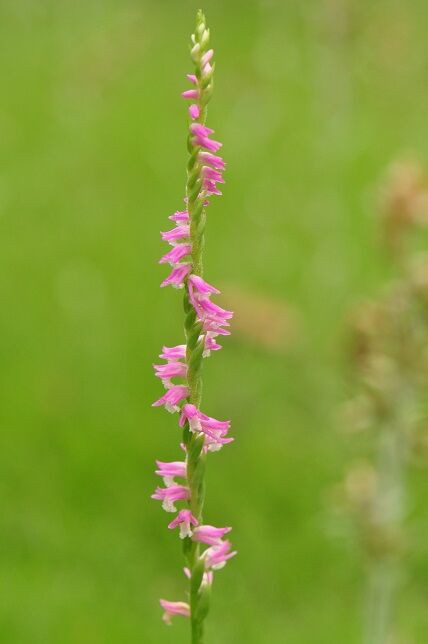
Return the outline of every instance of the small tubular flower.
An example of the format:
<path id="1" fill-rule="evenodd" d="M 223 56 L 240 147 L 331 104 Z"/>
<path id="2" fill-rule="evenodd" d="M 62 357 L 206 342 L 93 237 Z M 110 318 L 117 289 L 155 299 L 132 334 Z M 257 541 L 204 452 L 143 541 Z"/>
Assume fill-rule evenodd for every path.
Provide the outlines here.
<path id="1" fill-rule="evenodd" d="M 175 266 L 169 276 L 161 283 L 161 288 L 170 285 L 176 288 L 184 288 L 184 281 L 191 269 L 190 264 L 185 264 L 179 264 Z"/>
<path id="2" fill-rule="evenodd" d="M 201 277 L 197 275 L 191 275 L 189 279 L 189 284 L 196 299 L 200 299 L 209 297 L 213 294 L 220 294 L 220 290 L 215 287 L 207 282 Z"/>
<path id="3" fill-rule="evenodd" d="M 181 94 L 183 98 L 188 99 L 197 99 L 198 97 L 198 91 L 193 89 L 191 90 L 187 90 L 183 92 Z"/>
<path id="4" fill-rule="evenodd" d="M 189 498 L 189 490 L 187 487 L 180 485 L 172 485 L 165 488 L 157 487 L 154 493 L 151 497 L 153 499 L 162 501 L 162 506 L 165 511 L 170 512 L 176 512 L 177 510 L 175 506 L 175 501 L 188 500 Z"/>
<path id="5" fill-rule="evenodd" d="M 190 607 L 188 603 L 182 602 L 173 602 L 162 599 L 160 599 L 160 604 L 164 612 L 162 619 L 167 625 L 171 625 L 171 618 L 176 615 L 188 617 L 190 616 Z"/>
<path id="6" fill-rule="evenodd" d="M 203 322 L 203 329 L 208 333 L 210 333 L 213 338 L 219 335 L 227 336 L 230 335 L 230 331 L 223 327 L 228 327 L 230 324 L 226 321 L 221 322 L 215 321 L 209 318 L 205 318 Z"/>
<path id="7" fill-rule="evenodd" d="M 179 535 L 181 539 L 192 536 L 192 526 L 198 526 L 198 520 L 192 515 L 191 511 L 187 509 L 182 509 L 184 510 L 180 510 L 177 516 L 174 520 L 169 523 L 168 528 L 173 529 L 177 527 L 180 529 Z"/>
<path id="8" fill-rule="evenodd" d="M 168 231 L 161 233 L 162 240 L 167 242 L 174 246 L 178 240 L 189 239 L 189 226 L 186 224 L 181 224 Z"/>
<path id="9" fill-rule="evenodd" d="M 218 431 L 225 433 L 230 429 L 230 421 L 220 421 L 206 415 L 201 412 L 192 404 L 185 404 L 182 408 L 182 410 L 179 422 L 180 426 L 184 427 L 186 420 L 189 424 L 190 430 L 196 432 L 205 432 L 209 434 L 211 430 Z"/>
<path id="10" fill-rule="evenodd" d="M 167 411 L 172 413 L 180 410 L 179 403 L 188 396 L 189 390 L 187 386 L 183 385 L 174 385 L 159 399 L 152 404 L 152 406 L 156 407 L 164 405 Z"/>
<path id="11" fill-rule="evenodd" d="M 163 346 L 162 353 L 158 356 L 161 358 L 170 361 L 174 361 L 184 359 L 186 355 L 186 345 L 178 345 L 174 347 L 169 347 Z"/>
<path id="12" fill-rule="evenodd" d="M 220 421 L 200 412 L 193 404 L 185 404 L 182 408 L 179 423 L 180 426 L 184 427 L 187 421 L 190 432 L 205 434 L 205 445 L 208 451 L 218 451 L 225 444 L 232 443 L 234 439 L 226 436 L 230 427 L 230 421 Z"/>
<path id="13" fill-rule="evenodd" d="M 183 362 L 176 362 L 170 361 L 166 363 L 159 365 L 152 365 L 155 371 L 155 375 L 163 380 L 169 381 L 170 378 L 175 377 L 185 377 L 187 373 L 187 365 Z"/>
<path id="14" fill-rule="evenodd" d="M 224 567 L 227 561 L 236 555 L 238 551 L 231 551 L 231 545 L 229 541 L 223 541 L 220 545 L 216 545 L 212 546 L 203 552 L 202 557 L 207 569 L 218 570 Z"/>
<path id="15" fill-rule="evenodd" d="M 175 482 L 175 477 L 186 478 L 187 473 L 186 470 L 186 463 L 181 461 L 168 462 L 164 462 L 157 460 L 156 463 L 158 469 L 155 472 L 155 474 L 162 477 L 166 487 L 170 487 L 177 484 Z"/>
<path id="16" fill-rule="evenodd" d="M 218 546 L 222 545 L 222 539 L 224 535 L 230 532 L 233 529 L 229 527 L 221 528 L 217 528 L 213 526 L 207 525 L 203 525 L 196 527 L 193 533 L 193 540 L 213 546 Z"/>
<path id="17" fill-rule="evenodd" d="M 223 159 L 219 156 L 213 155 L 212 153 L 204 151 L 199 151 L 199 160 L 202 165 L 208 165 L 218 170 L 225 170 L 225 163 Z"/>
<path id="18" fill-rule="evenodd" d="M 202 171 L 202 173 L 204 177 L 204 179 L 210 180 L 214 182 L 225 183 L 224 179 L 220 172 L 219 171 L 214 169 L 209 166 L 203 166 Z"/>
<path id="19" fill-rule="evenodd" d="M 191 134 L 193 135 L 192 142 L 194 146 L 203 148 L 211 152 L 216 152 L 222 147 L 222 143 L 215 140 L 210 139 L 209 136 L 214 133 L 214 130 L 198 123 L 192 123 L 190 127 Z"/>
<path id="20" fill-rule="evenodd" d="M 187 210 L 183 211 L 177 211 L 168 217 L 171 220 L 177 223 L 178 224 L 188 224 L 189 220 L 189 215 Z"/>
<path id="21" fill-rule="evenodd" d="M 173 247 L 169 252 L 162 256 L 159 262 L 160 264 L 169 263 L 174 266 L 176 264 L 182 259 L 190 254 L 191 250 L 191 244 L 178 244 Z"/>
<path id="22" fill-rule="evenodd" d="M 200 115 L 200 111 L 198 106 L 197 104 L 193 104 L 189 106 L 189 114 L 192 119 L 198 119 Z"/>
<path id="23" fill-rule="evenodd" d="M 219 350 L 223 347 L 215 341 L 215 336 L 210 335 L 210 331 L 205 334 L 205 345 L 203 353 L 203 357 L 209 357 L 211 351 L 215 351 Z"/>
<path id="24" fill-rule="evenodd" d="M 225 445 L 233 442 L 234 438 L 230 437 L 226 437 L 216 434 L 206 435 L 205 440 L 205 446 L 208 452 L 217 452 Z"/>
<path id="25" fill-rule="evenodd" d="M 192 274 L 188 277 L 189 295 L 190 299 L 198 315 L 199 319 L 216 324 L 220 326 L 227 324 L 227 321 L 233 317 L 233 312 L 226 310 L 212 302 L 210 298 L 212 294 L 218 294 L 221 292 L 213 286 L 209 284 L 199 276 Z"/>

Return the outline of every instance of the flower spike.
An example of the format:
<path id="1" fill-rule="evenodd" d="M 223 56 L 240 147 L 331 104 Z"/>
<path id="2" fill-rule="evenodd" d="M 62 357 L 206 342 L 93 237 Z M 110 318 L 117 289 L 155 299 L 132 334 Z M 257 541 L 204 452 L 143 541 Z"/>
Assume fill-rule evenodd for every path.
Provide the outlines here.
<path id="1" fill-rule="evenodd" d="M 161 233 L 162 240 L 171 246 L 158 263 L 171 265 L 171 273 L 161 282 L 161 287 L 172 286 L 184 291 L 184 312 L 185 344 L 163 347 L 160 357 L 165 363 L 153 365 L 156 377 L 160 379 L 166 391 L 152 406 L 179 413 L 178 424 L 183 433 L 181 446 L 185 454 L 185 460 L 167 462 L 157 461 L 156 475 L 162 477 L 165 487 L 158 487 L 151 498 L 162 501 L 163 510 L 178 513 L 168 525 L 170 529 L 178 528 L 186 561 L 185 573 L 190 583 L 190 603 L 159 600 L 164 611 L 163 619 L 169 625 L 174 614 L 189 617 L 193 644 L 202 644 L 204 621 L 208 611 L 210 590 L 213 580 L 213 571 L 222 568 L 236 553 L 223 538 L 232 528 L 219 528 L 203 523 L 204 481 L 205 461 L 208 453 L 217 451 L 234 440 L 229 435 L 230 420 L 220 421 L 201 412 L 201 369 L 203 360 L 222 348 L 216 337 L 230 335 L 228 328 L 233 314 L 212 300 L 221 292 L 202 277 L 202 254 L 207 207 L 212 197 L 221 194 L 218 185 L 224 184 L 225 161 L 217 154 L 223 144 L 213 138 L 214 130 L 206 125 L 207 107 L 213 92 L 214 50 L 209 46 L 210 36 L 203 13 L 198 11 L 195 32 L 191 38 L 191 57 L 194 64 L 194 71 L 186 76 L 191 86 L 182 92 L 182 98 L 190 100 L 189 111 L 187 183 L 184 210 L 178 210 L 168 217 L 176 227 Z"/>

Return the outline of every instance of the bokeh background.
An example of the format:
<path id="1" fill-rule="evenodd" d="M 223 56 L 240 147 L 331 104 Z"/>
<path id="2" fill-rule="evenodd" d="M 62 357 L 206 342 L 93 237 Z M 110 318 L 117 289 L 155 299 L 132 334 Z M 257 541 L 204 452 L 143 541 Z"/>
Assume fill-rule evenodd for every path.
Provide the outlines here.
<path id="1" fill-rule="evenodd" d="M 174 291 L 157 288 L 166 271 L 157 265 L 168 215 L 182 205 L 186 157 L 186 108 L 179 96 L 189 69 L 188 42 L 198 4 L 189 0 L 2 0 L 0 6 L 0 351 L 0 640 L 6 644 L 115 644 L 188 642 L 187 623 L 179 618 L 170 629 L 161 624 L 158 597 L 183 598 L 185 585 L 177 536 L 166 529 L 167 517 L 150 497 L 155 484 L 154 459 L 177 459 L 179 436 L 174 418 L 150 406 L 161 391 L 151 372 L 161 345 L 181 343 L 181 297 Z M 378 293 L 386 272 L 376 239 L 376 185 L 388 162 L 409 149 L 428 158 L 428 6 L 424 0 L 206 0 L 204 5 L 216 51 L 216 91 L 208 119 L 223 143 L 228 166 L 225 194 L 210 205 L 205 266 L 208 280 L 223 287 L 225 304 L 237 309 L 235 333 L 205 366 L 205 410 L 213 416 L 232 419 L 235 443 L 210 459 L 206 516 L 210 523 L 233 526 L 239 556 L 217 576 L 206 643 L 327 644 L 360 640 L 360 608 L 364 576 L 361 558 L 331 512 L 329 490 L 341 479 L 351 456 L 350 440 L 335 429 L 336 408 L 346 394 L 344 349 L 346 313 L 358 298 Z M 428 624 L 427 474 L 418 470 L 412 474 L 411 535 L 417 547 L 410 549 L 396 617 L 405 642 L 426 643 Z"/>

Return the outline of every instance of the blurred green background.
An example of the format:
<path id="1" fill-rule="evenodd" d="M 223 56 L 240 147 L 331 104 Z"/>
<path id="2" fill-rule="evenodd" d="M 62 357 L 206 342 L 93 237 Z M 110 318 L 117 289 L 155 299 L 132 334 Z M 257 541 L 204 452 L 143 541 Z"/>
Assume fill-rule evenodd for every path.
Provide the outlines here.
<path id="1" fill-rule="evenodd" d="M 168 227 L 167 216 L 182 205 L 186 157 L 186 108 L 179 96 L 189 71 L 188 42 L 199 2 L 139 0 L 2 0 L 0 4 L 0 294 L 1 400 L 0 473 L 0 640 L 6 644 L 113 644 L 188 642 L 187 622 L 179 617 L 170 629 L 162 624 L 158 598 L 183 599 L 185 586 L 179 543 L 165 525 L 168 517 L 150 497 L 155 485 L 154 460 L 179 458 L 177 419 L 149 406 L 162 393 L 151 367 L 162 345 L 182 342 L 181 296 L 157 287 L 167 272 L 156 264 L 164 248 L 158 233 Z M 327 644 L 360 640 L 360 604 L 364 577 L 361 559 L 329 514 L 329 489 L 344 475 L 352 449 L 334 427 L 335 410 L 345 394 L 343 354 L 345 313 L 358 297 L 377 293 L 386 269 L 376 247 L 375 186 L 387 163 L 408 149 L 428 157 L 428 6 L 424 0 L 206 0 L 204 5 L 216 51 L 216 91 L 208 119 L 223 143 L 228 167 L 224 196 L 210 205 L 205 263 L 207 279 L 223 287 L 227 304 L 238 309 L 236 333 L 224 342 L 226 348 L 205 363 L 205 410 L 214 417 L 232 418 L 235 443 L 209 460 L 206 518 L 210 523 L 234 526 L 233 541 L 240 554 L 216 578 L 206 643 Z M 415 547 L 409 551 L 396 619 L 405 642 L 427 643 L 428 613 L 427 479 L 423 471 L 412 474 L 411 535 Z"/>

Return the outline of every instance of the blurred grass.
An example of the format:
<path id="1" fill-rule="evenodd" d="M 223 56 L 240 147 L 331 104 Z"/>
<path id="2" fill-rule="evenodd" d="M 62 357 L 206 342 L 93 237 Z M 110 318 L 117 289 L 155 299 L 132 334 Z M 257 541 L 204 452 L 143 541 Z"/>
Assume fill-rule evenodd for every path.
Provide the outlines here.
<path id="1" fill-rule="evenodd" d="M 187 624 L 179 619 L 171 630 L 161 624 L 157 597 L 182 598 L 184 586 L 177 538 L 165 529 L 165 514 L 148 498 L 155 484 L 153 460 L 178 457 L 175 420 L 149 406 L 160 392 L 150 369 L 161 345 L 181 342 L 181 297 L 157 288 L 165 272 L 155 264 L 163 249 L 158 232 L 167 226 L 166 216 L 180 206 L 184 186 L 186 111 L 179 97 L 188 67 L 187 41 L 197 7 L 194 2 L 3 0 L 0 6 L 0 168 L 0 284 L 3 314 L 0 318 L 1 357 L 0 518 L 0 640 L 9 644 L 187 642 Z M 386 164 L 403 150 L 414 149 L 427 160 L 427 4 L 419 0 L 245 1 L 206 0 L 205 6 L 216 51 L 218 80 L 209 120 L 223 141 L 228 167 L 225 196 L 210 207 L 206 259 L 208 280 L 287 302 L 300 315 L 299 339 L 286 356 L 254 344 L 242 332 L 225 341 L 226 349 L 205 365 L 205 409 L 214 416 L 232 418 L 236 443 L 210 461 L 206 515 L 211 523 L 232 524 L 239 557 L 217 576 L 207 642 L 304 643 L 358 642 L 362 568 L 354 550 L 333 538 L 325 497 L 348 464 L 349 448 L 333 429 L 334 410 L 344 394 L 342 354 L 344 317 L 356 297 L 376 293 L 386 269 L 376 250 L 374 207 L 375 185 Z M 401 631 L 413 642 L 423 642 L 428 628 L 426 475 L 418 471 L 412 476 L 412 543 L 398 617 Z"/>

